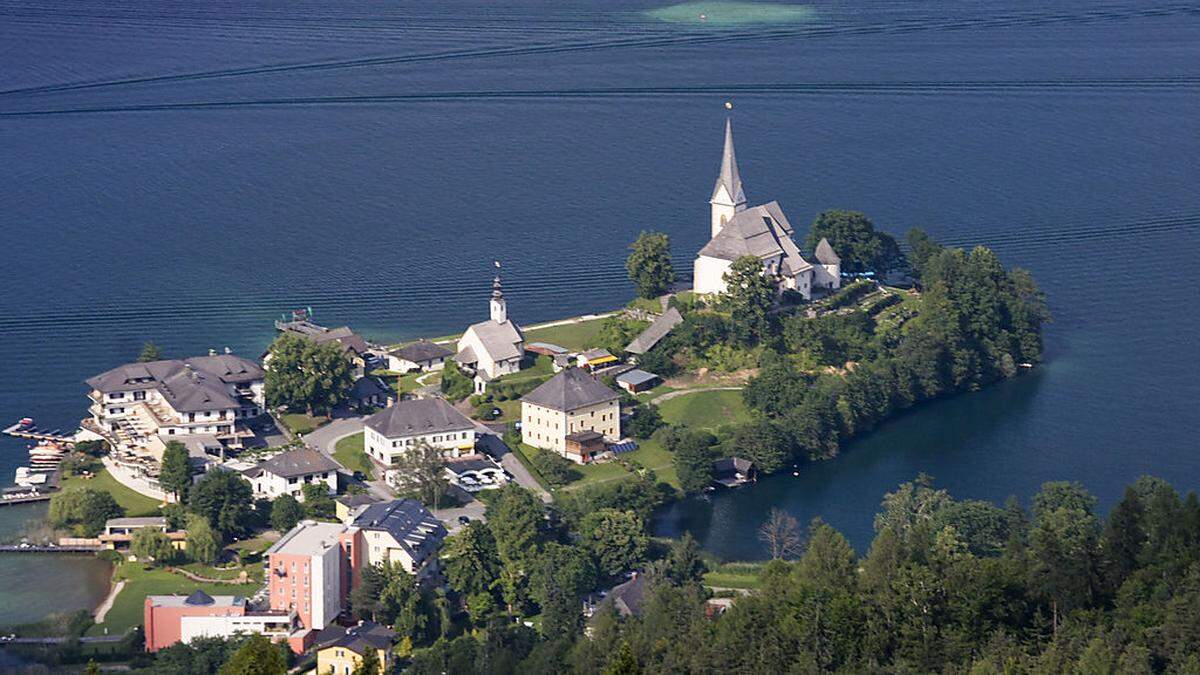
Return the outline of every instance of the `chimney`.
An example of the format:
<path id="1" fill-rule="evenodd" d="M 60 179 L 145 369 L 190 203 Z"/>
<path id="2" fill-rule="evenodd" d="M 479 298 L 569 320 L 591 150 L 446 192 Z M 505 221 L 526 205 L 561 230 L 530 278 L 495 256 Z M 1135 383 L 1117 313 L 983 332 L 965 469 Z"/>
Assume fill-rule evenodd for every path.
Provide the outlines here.
<path id="1" fill-rule="evenodd" d="M 207 351 L 209 352 L 209 356 L 213 356 L 217 355 L 217 353 L 215 349 L 211 349 L 211 348 Z"/>
<path id="2" fill-rule="evenodd" d="M 224 354 L 228 355 L 232 354 L 232 351 L 230 347 L 227 346 L 223 348 L 223 350 Z"/>

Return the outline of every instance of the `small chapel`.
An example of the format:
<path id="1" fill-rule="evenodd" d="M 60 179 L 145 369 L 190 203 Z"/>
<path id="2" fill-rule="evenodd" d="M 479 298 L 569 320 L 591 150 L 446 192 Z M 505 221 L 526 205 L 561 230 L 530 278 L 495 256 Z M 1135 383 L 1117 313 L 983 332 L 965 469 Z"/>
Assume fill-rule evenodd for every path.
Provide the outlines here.
<path id="1" fill-rule="evenodd" d="M 754 207 L 748 206 L 735 155 L 731 120 L 726 119 L 723 153 L 718 177 L 711 196 L 711 239 L 699 252 L 694 263 L 694 292 L 715 295 L 726 291 L 725 275 L 734 260 L 746 256 L 754 256 L 762 261 L 764 274 L 774 281 L 779 291 L 794 290 L 806 299 L 810 299 L 815 289 L 833 290 L 840 287 L 840 260 L 827 240 L 822 238 L 813 253 L 813 263 L 806 259 L 793 239 L 794 230 L 776 200 Z"/>

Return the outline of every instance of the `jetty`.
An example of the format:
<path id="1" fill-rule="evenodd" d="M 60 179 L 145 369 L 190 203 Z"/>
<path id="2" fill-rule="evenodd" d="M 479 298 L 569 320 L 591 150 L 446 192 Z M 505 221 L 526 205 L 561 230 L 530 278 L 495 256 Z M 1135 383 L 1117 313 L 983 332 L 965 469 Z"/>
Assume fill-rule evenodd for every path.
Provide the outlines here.
<path id="1" fill-rule="evenodd" d="M 76 438 L 76 433 L 63 434 L 60 429 L 44 430 L 36 426 L 31 418 L 25 418 L 4 429 L 2 433 L 9 436 L 42 442 L 53 442 L 74 445 Z"/>
<path id="2" fill-rule="evenodd" d="M 65 546 L 53 545 L 17 544 L 15 545 L 0 545 L 0 553 L 70 553 L 74 554 L 85 553 L 95 553 L 101 549 L 101 546 L 87 545 L 71 545 Z"/>
<path id="3" fill-rule="evenodd" d="M 25 491 L 17 493 L 8 493 L 0 494 L 0 506 L 24 504 L 42 502 L 50 500 L 56 490 L 43 492 L 39 491 Z"/>

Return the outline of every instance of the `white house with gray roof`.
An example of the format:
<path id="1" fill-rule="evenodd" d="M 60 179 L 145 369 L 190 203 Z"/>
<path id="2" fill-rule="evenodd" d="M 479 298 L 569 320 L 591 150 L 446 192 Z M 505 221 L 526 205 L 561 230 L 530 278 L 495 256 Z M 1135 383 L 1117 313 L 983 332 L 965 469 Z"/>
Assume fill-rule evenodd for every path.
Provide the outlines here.
<path id="1" fill-rule="evenodd" d="M 364 433 L 364 450 L 371 459 L 384 466 L 391 466 L 396 458 L 406 451 L 423 442 L 441 450 L 450 458 L 473 452 L 476 440 L 476 427 L 473 422 L 443 399 L 435 398 L 402 400 L 366 419 Z"/>
<path id="2" fill-rule="evenodd" d="M 490 303 L 490 319 L 469 326 L 459 340 L 457 347 L 458 351 L 454 358 L 457 363 L 476 375 L 476 392 L 483 392 L 487 382 L 503 375 L 518 372 L 524 355 L 524 336 L 519 326 L 508 317 L 506 302 L 502 291 L 500 277 L 495 276 Z"/>
<path id="3" fill-rule="evenodd" d="M 763 273 L 772 279 L 780 291 L 794 290 L 807 300 L 816 288 L 835 289 L 840 286 L 840 261 L 827 241 L 822 239 L 814 253 L 816 263 L 806 260 L 793 239 L 794 230 L 778 203 L 774 201 L 756 207 L 748 207 L 734 152 L 731 122 L 726 120 L 725 142 L 719 175 L 710 198 L 711 216 L 711 239 L 699 252 L 694 263 L 694 291 L 701 294 L 716 295 L 726 291 L 725 275 L 734 261 L 747 255 L 762 260 Z"/>
<path id="4" fill-rule="evenodd" d="M 308 448 L 301 448 L 280 453 L 243 472 L 251 484 L 256 497 L 262 497 L 272 500 L 284 494 L 288 494 L 303 502 L 303 486 L 310 484 L 322 485 L 328 493 L 336 493 L 338 485 L 338 470 L 341 466 L 321 452 Z"/>
<path id="5" fill-rule="evenodd" d="M 568 436 L 581 432 L 596 432 L 603 436 L 605 441 L 614 442 L 621 437 L 619 394 L 602 383 L 593 375 L 579 368 L 569 368 L 560 372 L 522 398 L 522 442 L 540 448 L 553 451 L 574 461 L 585 461 L 578 453 L 568 452 Z"/>
<path id="6" fill-rule="evenodd" d="M 178 360 L 163 360 L 122 365 L 88 379 L 91 403 L 85 426 L 102 435 L 117 448 L 147 451 L 160 460 L 165 441 L 175 439 L 185 442 L 189 436 L 202 435 L 214 437 L 228 447 L 240 447 L 243 438 L 253 435 L 242 426 L 242 421 L 265 412 L 263 387 L 264 371 L 256 362 L 230 354 L 215 354 Z"/>

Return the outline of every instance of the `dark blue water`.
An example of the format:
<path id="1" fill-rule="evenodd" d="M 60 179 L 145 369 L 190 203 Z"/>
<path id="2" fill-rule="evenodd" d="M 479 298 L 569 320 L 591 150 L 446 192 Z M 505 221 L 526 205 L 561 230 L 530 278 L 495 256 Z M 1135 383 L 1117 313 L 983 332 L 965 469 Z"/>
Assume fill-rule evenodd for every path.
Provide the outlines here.
<path id="1" fill-rule="evenodd" d="M 132 357 L 149 338 L 175 356 L 224 347 L 256 355 L 271 337 L 271 319 L 293 306 L 312 305 L 325 324 L 347 323 L 381 340 L 448 333 L 484 315 L 491 260 L 503 259 L 512 315 L 526 323 L 616 306 L 632 294 L 621 268 L 626 245 L 644 227 L 667 231 L 684 263 L 708 236 L 707 199 L 716 170 L 725 100 L 733 99 L 741 174 L 751 201 L 779 200 L 797 225 L 826 208 L 861 208 L 894 233 L 919 224 L 949 244 L 989 244 L 1009 263 L 1030 268 L 1049 294 L 1057 321 L 1049 330 L 1051 362 L 1037 375 L 976 395 L 933 405 L 895 422 L 831 462 L 667 517 L 664 532 L 686 526 L 723 557 L 760 556 L 752 531 L 770 505 L 781 505 L 805 520 L 820 514 L 863 545 L 882 492 L 924 470 L 964 497 L 1028 496 L 1047 478 L 1079 478 L 1108 503 L 1139 473 L 1156 472 L 1186 489 L 1200 484 L 1195 428 L 1198 369 L 1195 261 L 1200 248 L 1200 5 L 1192 3 L 815 2 L 812 22 L 760 26 L 663 23 L 646 16 L 654 2 L 524 2 L 503 3 L 67 3 L 0 2 L 0 226 L 8 246 L 0 272 L 0 421 L 32 414 L 42 423 L 70 427 L 85 413 L 83 378 Z M 22 444 L 0 440 L 0 481 L 23 459 Z M 7 580 L 38 579 L 35 568 L 2 558 Z"/>

